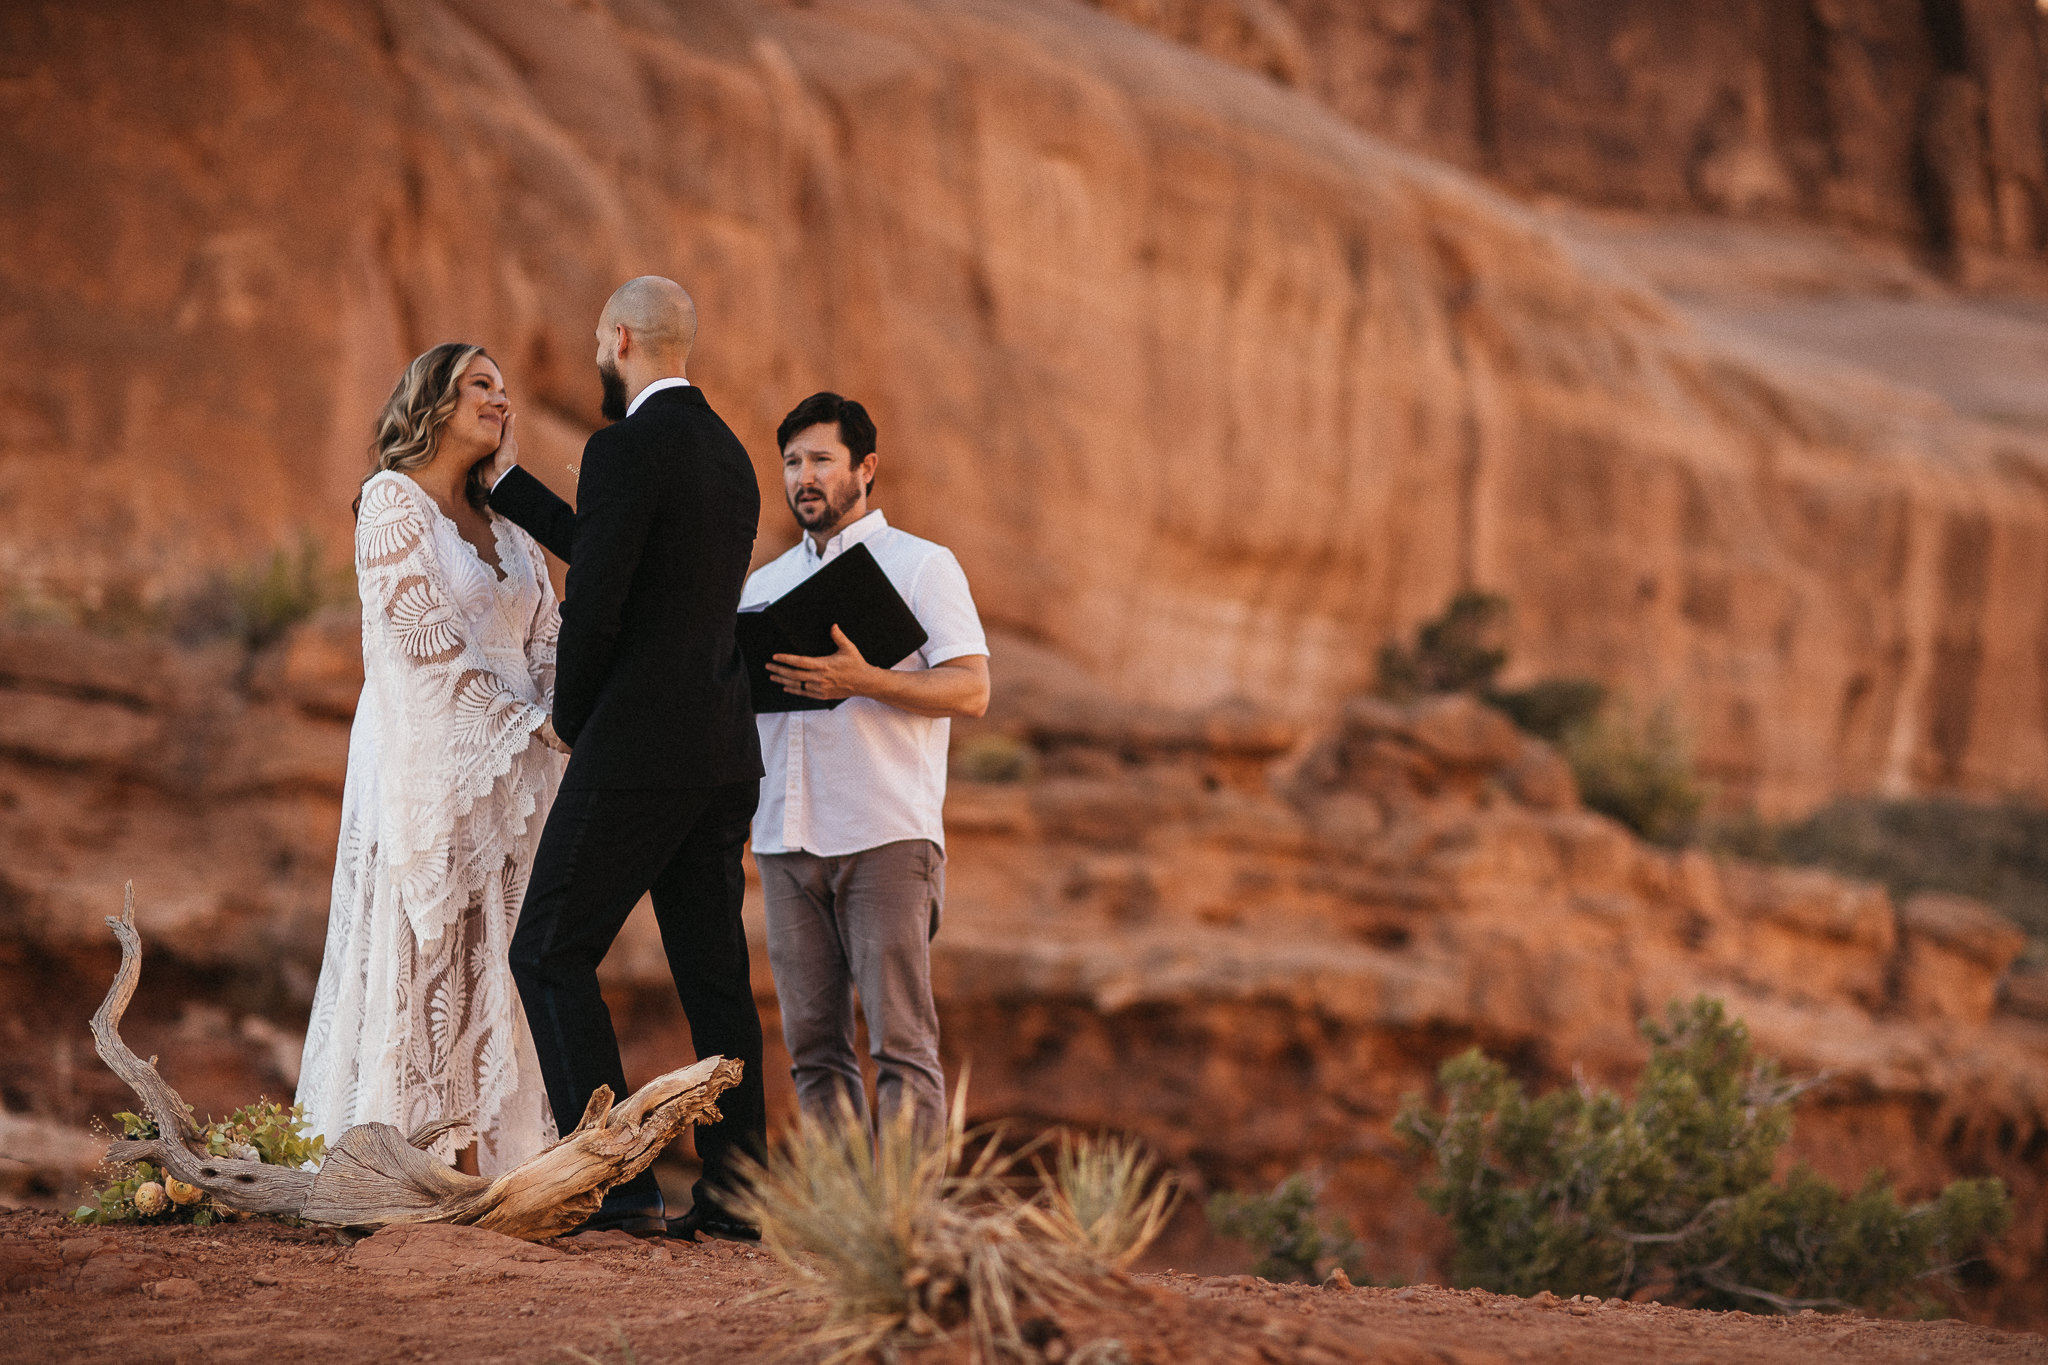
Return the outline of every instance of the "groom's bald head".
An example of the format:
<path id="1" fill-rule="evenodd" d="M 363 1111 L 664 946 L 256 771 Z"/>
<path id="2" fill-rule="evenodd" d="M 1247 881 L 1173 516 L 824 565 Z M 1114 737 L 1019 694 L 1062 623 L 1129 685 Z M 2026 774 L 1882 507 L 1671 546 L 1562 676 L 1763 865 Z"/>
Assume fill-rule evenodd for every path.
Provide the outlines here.
<path id="1" fill-rule="evenodd" d="M 613 421 L 624 417 L 635 397 L 648 385 L 666 377 L 683 378 L 696 333 L 696 309 L 688 293 L 672 280 L 657 276 L 641 276 L 621 285 L 606 302 L 596 329 L 596 364 L 603 387 L 602 414 Z"/>
<path id="2" fill-rule="evenodd" d="M 650 275 L 629 280 L 615 291 L 605 305 L 599 324 L 601 334 L 623 326 L 631 335 L 633 345 L 646 350 L 648 360 L 656 360 L 680 375 L 694 342 L 697 325 L 696 309 L 688 292 L 670 279 Z"/>

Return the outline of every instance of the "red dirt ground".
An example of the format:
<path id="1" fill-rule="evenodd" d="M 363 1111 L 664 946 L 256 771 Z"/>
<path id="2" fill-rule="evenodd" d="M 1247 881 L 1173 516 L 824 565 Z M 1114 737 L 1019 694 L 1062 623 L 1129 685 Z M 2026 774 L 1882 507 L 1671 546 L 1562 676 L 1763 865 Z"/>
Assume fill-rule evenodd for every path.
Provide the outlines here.
<path id="1" fill-rule="evenodd" d="M 80 1228 L 48 1212 L 0 1212 L 0 1361 L 228 1364 L 235 1362 L 570 1362 L 575 1351 L 605 1363 L 768 1361 L 805 1320 L 790 1304 L 750 1297 L 776 1282 L 775 1266 L 757 1250 L 729 1243 L 638 1242 L 615 1232 L 532 1245 L 468 1228 L 396 1228 L 350 1246 L 334 1232 L 255 1221 L 203 1227 Z M 1504 1365 L 1508 1362 L 1668 1362 L 1672 1365 L 1786 1365 L 1832 1359 L 1861 1363 L 2048 1362 L 2048 1339 L 1953 1322 L 1912 1323 L 1816 1315 L 1774 1319 L 1611 1302 L 1599 1305 L 1423 1287 L 1335 1289 L 1274 1285 L 1246 1276 L 1204 1278 L 1170 1271 L 1138 1277 L 1115 1304 L 1062 1314 L 1050 1356 L 1139 1365 L 1332 1365 Z M 905 1354 L 920 1365 L 965 1361 L 964 1349 L 944 1346 Z"/>

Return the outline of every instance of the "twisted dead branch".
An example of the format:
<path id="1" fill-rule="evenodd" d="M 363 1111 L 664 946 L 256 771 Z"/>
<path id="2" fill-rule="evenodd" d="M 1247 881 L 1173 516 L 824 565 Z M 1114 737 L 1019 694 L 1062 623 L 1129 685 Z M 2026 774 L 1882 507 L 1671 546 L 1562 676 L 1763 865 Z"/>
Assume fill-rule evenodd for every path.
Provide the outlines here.
<path id="1" fill-rule="evenodd" d="M 119 1036 L 119 1024 L 140 980 L 141 950 L 130 882 L 121 918 L 106 918 L 122 948 L 121 966 L 91 1026 L 98 1054 L 135 1094 L 158 1136 L 114 1141 L 107 1150 L 110 1162 L 151 1161 L 177 1179 L 204 1191 L 225 1207 L 337 1226 L 372 1227 L 411 1222 L 466 1224 L 533 1241 L 571 1231 L 595 1212 L 606 1190 L 640 1173 L 687 1126 L 719 1120 L 716 1098 L 740 1079 L 742 1063 L 716 1055 L 661 1076 L 615 1106 L 609 1086 L 595 1091 L 577 1127 L 562 1140 L 494 1180 L 457 1173 L 423 1150 L 458 1120 L 442 1120 L 406 1136 L 387 1123 L 360 1124 L 341 1134 L 316 1172 L 210 1155 L 196 1146 L 201 1133 L 189 1107 L 148 1062 L 137 1056 Z"/>

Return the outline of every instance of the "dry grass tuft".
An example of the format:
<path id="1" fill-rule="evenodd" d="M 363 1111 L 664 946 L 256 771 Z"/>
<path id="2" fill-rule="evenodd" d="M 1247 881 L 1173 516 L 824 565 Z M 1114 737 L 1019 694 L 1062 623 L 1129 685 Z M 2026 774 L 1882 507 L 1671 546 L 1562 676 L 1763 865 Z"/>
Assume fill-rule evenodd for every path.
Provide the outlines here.
<path id="1" fill-rule="evenodd" d="M 822 1305 L 823 1319 L 803 1334 L 800 1345 L 834 1363 L 866 1358 L 894 1359 L 899 1346 L 924 1345 L 962 1332 L 976 1362 L 1039 1360 L 1031 1341 L 1058 1306 L 1096 1302 L 1115 1274 L 1157 1234 L 1171 1208 L 1172 1187 L 1134 1145 L 1115 1140 L 1063 1139 L 1051 1170 L 1038 1166 L 1042 1188 L 1030 1199 L 1018 1194 L 1012 1172 L 1027 1151 L 1002 1155 L 998 1135 L 966 1133 L 963 1083 L 942 1136 L 920 1135 L 902 1111 L 872 1131 L 848 1106 L 828 1121 L 802 1117 L 778 1147 L 748 1172 L 749 1186 L 733 1200 L 738 1212 L 761 1226 L 763 1245 L 789 1277 L 781 1291 Z"/>
<path id="2" fill-rule="evenodd" d="M 1039 1164 L 1042 1193 L 1034 1217 L 1052 1237 L 1070 1246 L 1096 1264 L 1123 1271 L 1157 1238 L 1179 1202 L 1178 1183 L 1170 1172 L 1163 1172 L 1137 1141 L 1115 1136 L 1097 1138 L 1061 1133 L 1050 1170 Z"/>

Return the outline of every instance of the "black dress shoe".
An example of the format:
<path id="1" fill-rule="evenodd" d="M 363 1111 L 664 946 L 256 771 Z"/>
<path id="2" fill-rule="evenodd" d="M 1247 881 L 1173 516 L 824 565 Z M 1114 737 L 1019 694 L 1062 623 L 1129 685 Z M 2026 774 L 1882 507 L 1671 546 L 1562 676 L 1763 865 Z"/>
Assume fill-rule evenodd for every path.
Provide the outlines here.
<path id="1" fill-rule="evenodd" d="M 761 1236 L 759 1228 L 722 1211 L 697 1204 L 686 1213 L 667 1222 L 668 1236 L 682 1240 L 697 1241 L 699 1233 L 728 1241 L 759 1243 Z"/>
<path id="2" fill-rule="evenodd" d="M 658 1195 L 652 1204 L 612 1206 L 608 1202 L 576 1229 L 577 1233 L 617 1230 L 638 1237 L 655 1237 L 669 1235 L 669 1221 L 666 1217 L 664 1205 Z"/>

